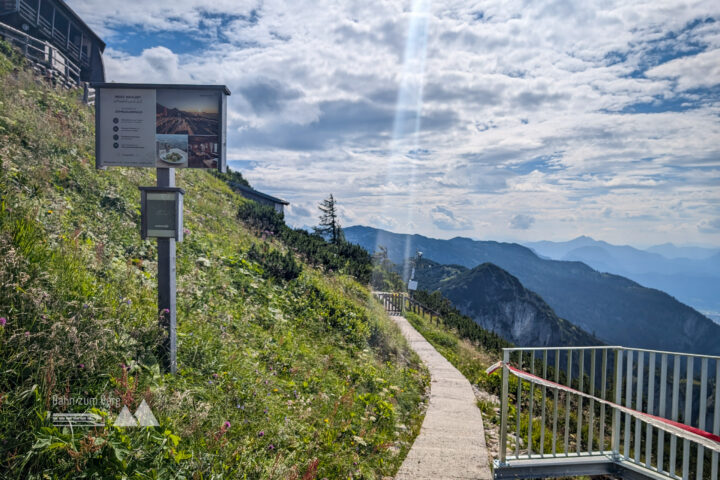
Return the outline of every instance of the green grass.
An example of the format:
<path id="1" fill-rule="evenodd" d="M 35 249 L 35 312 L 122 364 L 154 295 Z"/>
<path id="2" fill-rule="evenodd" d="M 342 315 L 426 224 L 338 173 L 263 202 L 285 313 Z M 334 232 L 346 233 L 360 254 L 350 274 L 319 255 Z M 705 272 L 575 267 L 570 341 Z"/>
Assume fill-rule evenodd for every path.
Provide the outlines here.
<path id="1" fill-rule="evenodd" d="M 152 169 L 94 169 L 93 111 L 79 103 L 79 92 L 54 90 L 22 70 L 19 60 L 0 52 L 0 316 L 8 321 L 0 330 L 0 468 L 3 478 L 196 478 L 367 478 L 394 475 L 421 424 L 428 375 L 399 332 L 363 286 L 348 275 L 324 273 L 296 259 L 302 271 L 290 282 L 264 270 L 258 252 L 286 257 L 289 249 L 278 239 L 261 240 L 237 220 L 238 207 L 246 201 L 232 192 L 221 178 L 202 171 L 179 170 L 176 183 L 185 189 L 185 241 L 177 245 L 179 375 L 161 374 L 155 355 L 162 338 L 156 307 L 156 244 L 139 238 L 139 185 L 154 185 Z M 119 408 L 99 409 L 109 426 L 93 430 L 56 429 L 49 420 L 50 412 L 62 411 L 52 400 L 63 396 L 96 398 L 105 395 L 123 397 L 132 411 L 146 398 L 162 427 L 127 429 L 110 426 Z M 86 407 L 72 407 L 68 411 L 86 411 Z"/>

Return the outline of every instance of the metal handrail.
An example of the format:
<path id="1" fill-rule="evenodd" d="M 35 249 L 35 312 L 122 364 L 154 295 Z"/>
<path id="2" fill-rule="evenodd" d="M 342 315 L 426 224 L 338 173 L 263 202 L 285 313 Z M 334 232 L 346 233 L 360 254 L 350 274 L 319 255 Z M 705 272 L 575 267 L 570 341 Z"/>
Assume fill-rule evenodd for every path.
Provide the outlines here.
<path id="1" fill-rule="evenodd" d="M 677 352 L 658 350 L 638 348 L 618 346 L 584 346 L 580 348 L 585 350 L 592 349 L 618 349 L 627 351 L 631 350 L 639 352 L 674 355 L 678 354 Z M 576 350 L 581 347 L 569 346 L 565 346 L 561 347 L 518 347 L 506 348 L 510 351 L 541 351 L 550 349 L 553 350 Z M 687 357 L 704 358 L 716 360 L 720 360 L 720 356 L 700 354 L 690 353 L 682 353 L 682 355 Z"/>
<path id="2" fill-rule="evenodd" d="M 687 438 L 680 438 L 604 403 L 545 386 L 541 387 L 519 378 L 513 389 L 514 425 L 510 425 L 510 371 L 504 365 L 501 390 L 500 458 L 496 463 L 496 478 L 530 478 L 543 468 L 546 473 L 554 464 L 568 473 L 568 459 L 584 457 L 577 464 L 577 475 L 590 468 L 586 456 L 597 459 L 598 464 L 610 462 L 614 468 L 631 468 L 635 474 L 650 478 L 718 479 L 718 452 L 709 452 L 701 445 Z M 506 348 L 502 352 L 505 365 L 510 364 L 542 378 L 640 412 L 675 421 L 704 431 L 712 424 L 712 433 L 720 435 L 720 357 L 617 346 L 596 347 Z M 514 440 L 514 454 L 508 454 L 508 440 Z"/>

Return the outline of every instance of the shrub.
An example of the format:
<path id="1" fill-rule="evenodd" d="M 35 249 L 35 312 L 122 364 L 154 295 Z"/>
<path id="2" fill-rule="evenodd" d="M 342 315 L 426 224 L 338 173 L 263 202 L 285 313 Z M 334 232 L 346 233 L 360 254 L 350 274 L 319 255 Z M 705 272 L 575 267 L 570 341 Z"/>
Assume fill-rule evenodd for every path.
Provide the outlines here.
<path id="1" fill-rule="evenodd" d="M 249 201 L 240 206 L 238 210 L 238 217 L 249 227 L 259 232 L 267 233 L 278 236 L 284 244 L 302 256 L 309 263 L 316 266 L 323 266 L 325 269 L 345 273 L 353 276 L 363 284 L 369 283 L 372 270 L 372 264 L 370 254 L 360 246 L 343 241 L 335 244 L 327 242 L 322 236 L 310 233 L 301 229 L 291 229 L 285 225 L 283 215 L 275 211 L 272 207 Z"/>
<path id="2" fill-rule="evenodd" d="M 240 206 L 238 210 L 238 218 L 244 222 L 249 227 L 259 232 L 269 232 L 273 234 L 277 234 L 281 232 L 284 226 L 286 228 L 283 215 L 270 206 L 262 205 L 253 201 L 247 201 Z"/>
<path id="3" fill-rule="evenodd" d="M 293 280 L 299 276 L 302 271 L 302 267 L 296 262 L 292 252 L 287 252 L 284 254 L 265 245 L 259 249 L 254 243 L 248 252 L 248 258 L 253 261 L 261 265 L 266 276 L 287 281 Z"/>

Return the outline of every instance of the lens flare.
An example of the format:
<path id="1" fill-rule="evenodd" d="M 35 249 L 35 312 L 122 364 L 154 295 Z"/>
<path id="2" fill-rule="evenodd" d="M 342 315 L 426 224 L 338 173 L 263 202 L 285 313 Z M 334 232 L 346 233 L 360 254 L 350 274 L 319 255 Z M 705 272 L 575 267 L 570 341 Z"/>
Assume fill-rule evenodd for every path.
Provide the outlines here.
<path id="1" fill-rule="evenodd" d="M 395 112 L 390 157 L 387 168 L 385 186 L 395 185 L 405 190 L 403 195 L 406 200 L 405 215 L 399 219 L 398 228 L 403 231 L 411 231 L 414 225 L 416 189 L 416 176 L 417 160 L 412 156 L 419 150 L 425 68 L 431 0 L 413 0 L 404 54 L 402 71 Z M 398 211 L 399 206 L 391 202 L 392 197 L 384 196 L 382 212 Z M 406 241 L 404 259 L 412 256 L 410 237 Z M 409 264 L 405 262 L 403 276 L 407 279 Z"/>

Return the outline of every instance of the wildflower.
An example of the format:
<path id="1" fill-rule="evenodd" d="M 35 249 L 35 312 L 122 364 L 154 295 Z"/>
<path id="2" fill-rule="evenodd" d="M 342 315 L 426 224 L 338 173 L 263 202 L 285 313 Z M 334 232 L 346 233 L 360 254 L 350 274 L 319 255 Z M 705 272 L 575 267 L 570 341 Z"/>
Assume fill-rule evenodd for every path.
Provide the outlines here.
<path id="1" fill-rule="evenodd" d="M 28 331 L 26 331 L 25 334 L 26 337 L 29 337 L 30 336 L 30 332 Z"/>
<path id="2" fill-rule="evenodd" d="M 48 214 L 52 214 L 54 212 L 52 210 L 48 210 L 47 212 Z"/>
<path id="3" fill-rule="evenodd" d="M 79 368 L 84 369 L 85 367 L 85 365 L 81 363 L 80 365 L 79 363 Z"/>
<path id="4" fill-rule="evenodd" d="M 163 313 L 165 314 L 169 314 L 170 312 L 171 311 L 167 308 L 165 308 L 164 310 L 163 308 Z"/>
<path id="5" fill-rule="evenodd" d="M 231 423 L 229 421 L 225 421 L 223 425 L 223 428 L 226 430 L 230 428 L 231 427 Z"/>
<path id="6" fill-rule="evenodd" d="M 268 446 L 269 451 L 270 450 L 274 450 L 275 446 L 274 448 L 274 444 L 273 446 L 272 444 Z"/>
<path id="7" fill-rule="evenodd" d="M 7 321 L 8 320 L 4 317 L 0 317 L 0 327 L 4 327 L 6 325 Z"/>
<path id="8" fill-rule="evenodd" d="M 190 234 L 190 230 L 188 228 L 184 228 L 183 231 L 184 235 L 188 235 Z"/>
<path id="9" fill-rule="evenodd" d="M 218 374 L 216 373 L 214 373 L 213 376 L 214 378 L 218 378 Z"/>
<path id="10" fill-rule="evenodd" d="M 264 431 L 260 431 L 258 434 L 258 437 L 263 437 L 264 435 Z"/>
<path id="11" fill-rule="evenodd" d="M 325 418 L 324 421 L 325 423 L 329 423 L 329 419 Z"/>
<path id="12" fill-rule="evenodd" d="M 84 310 L 85 309 L 89 308 L 89 304 L 85 303 L 83 305 Z"/>

